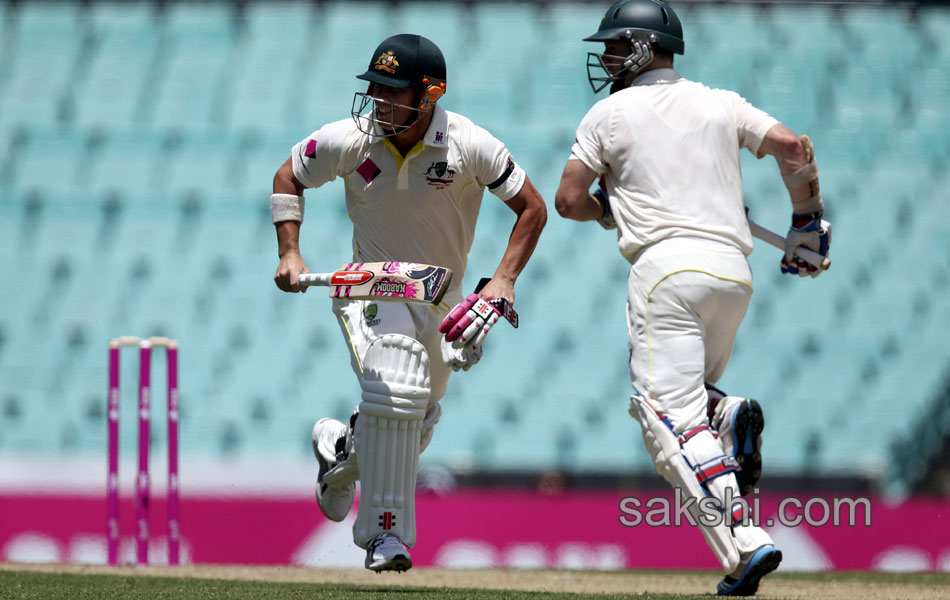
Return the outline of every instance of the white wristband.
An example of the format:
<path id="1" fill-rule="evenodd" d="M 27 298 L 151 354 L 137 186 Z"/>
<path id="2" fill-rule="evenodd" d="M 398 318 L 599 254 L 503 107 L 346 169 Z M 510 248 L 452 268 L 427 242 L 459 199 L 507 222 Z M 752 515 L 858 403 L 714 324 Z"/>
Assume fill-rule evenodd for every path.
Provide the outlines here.
<path id="1" fill-rule="evenodd" d="M 302 223 L 304 214 L 305 202 L 304 196 L 300 195 L 286 194 L 273 194 L 271 197 L 271 206 L 272 222 L 277 223 L 283 221 L 294 221 Z"/>

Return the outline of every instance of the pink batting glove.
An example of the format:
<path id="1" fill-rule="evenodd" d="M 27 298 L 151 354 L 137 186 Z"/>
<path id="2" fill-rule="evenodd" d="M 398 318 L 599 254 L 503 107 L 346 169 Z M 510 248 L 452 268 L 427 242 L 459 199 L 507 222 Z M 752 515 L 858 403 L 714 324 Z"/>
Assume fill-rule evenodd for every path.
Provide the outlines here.
<path id="1" fill-rule="evenodd" d="M 445 334 L 446 341 L 451 342 L 454 347 L 458 347 L 469 344 L 480 346 L 488 332 L 497 321 L 500 314 L 496 308 L 476 294 L 472 293 L 456 306 L 452 310 L 439 326 L 439 332 Z"/>

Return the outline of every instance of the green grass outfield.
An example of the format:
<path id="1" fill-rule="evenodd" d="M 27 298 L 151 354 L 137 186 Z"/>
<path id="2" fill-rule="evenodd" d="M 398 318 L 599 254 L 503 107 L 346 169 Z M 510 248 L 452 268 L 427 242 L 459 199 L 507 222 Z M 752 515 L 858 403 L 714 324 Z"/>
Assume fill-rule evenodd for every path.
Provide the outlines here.
<path id="1" fill-rule="evenodd" d="M 187 570 L 156 567 L 111 569 L 102 567 L 0 564 L 0 599 L 102 599 L 286 599 L 312 598 L 322 600 L 385 598 L 405 600 L 437 600 L 461 598 L 479 600 L 563 600 L 636 598 L 642 600 L 670 600 L 711 597 L 718 575 L 712 573 L 649 571 L 640 572 L 516 571 L 477 570 L 455 571 L 418 569 L 414 579 L 399 574 L 368 575 L 359 571 L 324 571 L 313 569 L 234 567 L 186 567 Z M 763 584 L 758 599 L 790 598 L 869 599 L 936 598 L 950 599 L 950 573 L 903 574 L 843 572 L 814 574 L 778 573 L 770 575 Z M 328 573 L 327 579 L 352 578 L 356 583 L 320 581 Z M 496 589 L 505 586 L 533 589 Z M 312 579 L 316 581 L 289 581 L 285 579 Z M 572 591 L 536 591 L 540 589 Z"/>

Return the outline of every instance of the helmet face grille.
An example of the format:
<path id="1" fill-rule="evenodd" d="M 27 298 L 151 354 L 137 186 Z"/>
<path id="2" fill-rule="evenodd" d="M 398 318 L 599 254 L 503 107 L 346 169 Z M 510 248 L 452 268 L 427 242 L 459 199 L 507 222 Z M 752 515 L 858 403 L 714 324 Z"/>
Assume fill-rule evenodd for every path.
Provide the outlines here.
<path id="1" fill-rule="evenodd" d="M 375 136 L 388 137 L 407 131 L 416 125 L 426 112 L 417 108 L 395 103 L 372 96 L 372 87 L 368 93 L 355 92 L 351 108 L 351 115 L 355 122 L 357 129 L 364 134 Z M 398 107 L 409 110 L 411 117 L 404 123 L 397 123 L 393 121 L 394 109 Z M 390 117 L 388 120 L 379 118 L 377 110 L 381 106 Z"/>
<path id="2" fill-rule="evenodd" d="M 622 82 L 631 74 L 635 76 L 645 67 L 652 62 L 654 55 L 650 44 L 655 42 L 655 35 L 651 33 L 644 35 L 641 31 L 637 37 L 630 40 L 629 53 L 625 56 L 588 52 L 587 69 L 588 79 L 593 91 L 597 93 L 609 85 Z"/>

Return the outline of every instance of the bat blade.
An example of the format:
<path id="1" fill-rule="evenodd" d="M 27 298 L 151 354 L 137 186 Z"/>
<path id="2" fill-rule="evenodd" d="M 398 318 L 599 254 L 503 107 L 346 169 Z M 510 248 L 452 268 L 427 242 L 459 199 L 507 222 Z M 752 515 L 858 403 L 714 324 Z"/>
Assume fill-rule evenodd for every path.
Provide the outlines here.
<path id="1" fill-rule="evenodd" d="M 305 286 L 319 285 L 329 287 L 329 297 L 359 300 L 375 299 L 373 300 L 439 304 L 452 281 L 453 270 L 444 267 L 416 263 L 394 262 L 356 263 L 347 263 L 333 273 L 303 274 L 299 277 L 300 285 Z"/>

